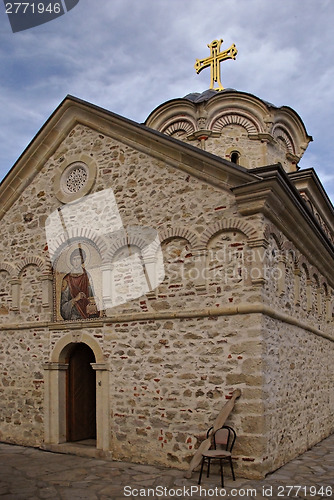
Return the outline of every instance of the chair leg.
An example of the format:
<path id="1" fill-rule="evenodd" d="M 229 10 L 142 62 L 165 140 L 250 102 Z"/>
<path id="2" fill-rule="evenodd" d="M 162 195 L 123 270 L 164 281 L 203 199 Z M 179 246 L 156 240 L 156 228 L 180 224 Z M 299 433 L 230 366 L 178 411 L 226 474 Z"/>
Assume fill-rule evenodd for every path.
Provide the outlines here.
<path id="1" fill-rule="evenodd" d="M 202 474 L 204 465 L 204 461 L 205 461 L 204 457 L 202 457 L 202 460 L 200 472 L 198 483 L 199 485 L 201 482 Z"/>
<path id="2" fill-rule="evenodd" d="M 232 461 L 232 457 L 229 457 L 229 460 L 232 473 L 233 480 L 235 481 L 235 477 Z"/>
<path id="3" fill-rule="evenodd" d="M 209 478 L 210 468 L 211 459 L 209 457 L 208 459 L 208 463 L 207 474 L 208 479 Z"/>
<path id="4" fill-rule="evenodd" d="M 221 480 L 221 484 L 222 488 L 224 488 L 224 484 L 223 469 L 222 461 L 223 460 L 219 459 L 220 464 Z"/>

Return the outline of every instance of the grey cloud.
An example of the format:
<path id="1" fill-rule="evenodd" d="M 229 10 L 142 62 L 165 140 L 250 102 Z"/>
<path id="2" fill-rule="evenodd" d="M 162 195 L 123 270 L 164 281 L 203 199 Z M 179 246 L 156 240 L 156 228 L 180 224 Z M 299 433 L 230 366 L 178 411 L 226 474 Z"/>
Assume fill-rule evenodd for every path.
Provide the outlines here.
<path id="1" fill-rule="evenodd" d="M 153 108 L 166 100 L 185 95 L 193 91 L 202 91 L 209 87 L 209 74 L 204 71 L 197 76 L 193 67 L 196 58 L 204 57 L 209 53 L 206 44 L 219 37 L 223 38 L 226 46 L 235 42 L 239 51 L 236 61 L 229 61 L 222 65 L 222 78 L 224 86 L 252 93 L 279 106 L 286 105 L 295 109 L 301 116 L 314 141 L 300 163 L 300 167 L 321 166 L 319 173 L 328 192 L 334 193 L 331 160 L 333 100 L 334 52 L 332 29 L 334 6 L 333 1 L 293 0 L 222 0 L 210 3 L 199 0 L 171 0 L 167 2 L 154 0 L 116 0 L 104 2 L 88 0 L 80 2 L 70 13 L 40 27 L 13 35 L 3 19 L 0 26 L 1 103 L 0 128 L 0 176 L 5 174 L 30 140 L 66 94 L 70 93 L 142 123 Z"/>

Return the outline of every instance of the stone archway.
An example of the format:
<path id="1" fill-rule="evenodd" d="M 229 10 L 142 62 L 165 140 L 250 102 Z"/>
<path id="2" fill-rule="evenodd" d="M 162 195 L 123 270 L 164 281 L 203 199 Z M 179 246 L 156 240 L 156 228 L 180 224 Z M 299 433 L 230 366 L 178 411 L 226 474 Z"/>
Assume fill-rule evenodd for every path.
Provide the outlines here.
<path id="1" fill-rule="evenodd" d="M 45 383 L 45 407 L 44 411 L 45 423 L 45 446 L 47 449 L 51 445 L 59 445 L 67 442 L 68 438 L 67 401 L 66 396 L 68 371 L 71 354 L 77 345 L 82 344 L 91 350 L 95 358 L 95 363 L 89 363 L 92 368 L 95 372 L 96 382 L 95 386 L 96 394 L 96 446 L 97 450 L 110 451 L 110 422 L 109 399 L 109 374 L 107 366 L 104 361 L 103 353 L 99 344 L 94 338 L 87 334 L 74 332 L 66 335 L 57 341 L 51 355 L 50 361 L 44 365 Z"/>

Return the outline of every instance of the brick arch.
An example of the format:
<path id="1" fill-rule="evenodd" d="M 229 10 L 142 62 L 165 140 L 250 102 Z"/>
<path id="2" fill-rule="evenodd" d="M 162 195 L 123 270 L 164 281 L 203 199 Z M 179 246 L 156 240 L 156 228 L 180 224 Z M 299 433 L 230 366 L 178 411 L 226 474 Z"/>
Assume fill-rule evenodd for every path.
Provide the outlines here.
<path id="1" fill-rule="evenodd" d="M 279 231 L 273 224 L 270 224 L 265 227 L 264 234 L 264 236 L 268 241 L 271 235 L 274 239 L 280 251 L 281 250 L 283 249 L 284 243 L 282 235 Z"/>
<path id="2" fill-rule="evenodd" d="M 105 238 L 99 235 L 93 230 L 89 228 L 70 228 L 66 234 L 62 232 L 52 243 L 52 245 L 49 245 L 49 252 L 53 257 L 53 261 L 58 257 L 62 250 L 64 246 L 70 244 L 75 241 L 83 239 L 93 243 L 96 246 L 100 253 L 107 253 L 107 246 Z"/>
<path id="3" fill-rule="evenodd" d="M 180 130 L 184 131 L 187 135 L 192 134 L 195 130 L 195 125 L 192 121 L 186 117 L 182 118 L 167 122 L 161 130 L 161 132 L 167 135 L 171 136 L 176 132 Z"/>
<path id="4" fill-rule="evenodd" d="M 114 241 L 107 253 L 103 258 L 102 263 L 110 263 L 113 259 L 116 253 L 121 249 L 130 246 L 139 248 L 143 256 L 146 244 L 148 243 L 144 239 L 140 238 L 133 238 L 124 236 L 116 241 Z"/>
<path id="5" fill-rule="evenodd" d="M 18 274 L 14 267 L 10 264 L 5 262 L 0 261 L 0 271 L 7 271 L 12 279 L 14 277 Z"/>
<path id="6" fill-rule="evenodd" d="M 157 252 L 160 247 L 160 242 L 157 231 L 149 227 L 142 226 L 134 226 L 127 229 L 128 230 L 122 229 L 115 233 L 109 241 L 106 240 L 107 252 L 103 253 L 102 256 L 103 263 L 110 263 L 119 249 L 129 246 L 137 246 L 141 251 L 143 259 L 148 258 L 156 255 Z"/>
<path id="7" fill-rule="evenodd" d="M 320 281 L 320 286 L 324 291 L 324 293 L 325 297 L 329 297 L 329 287 L 325 279 L 322 277 Z"/>
<path id="8" fill-rule="evenodd" d="M 317 278 L 318 282 L 320 282 L 320 280 L 319 276 L 321 276 L 321 274 L 318 269 L 314 266 L 310 264 L 308 265 L 309 275 L 310 280 L 311 278 L 312 280 L 315 275 Z"/>
<path id="9" fill-rule="evenodd" d="M 231 110 L 228 110 L 218 116 L 214 117 L 209 125 L 209 130 L 212 130 L 214 132 L 221 132 L 224 127 L 230 125 L 238 125 L 242 127 L 246 130 L 248 134 L 252 135 L 257 134 L 263 131 L 261 126 L 259 122 L 252 116 L 247 115 L 244 113 L 232 113 Z"/>
<path id="10" fill-rule="evenodd" d="M 181 227 L 172 227 L 162 230 L 160 233 L 160 239 L 161 243 L 162 243 L 167 240 L 174 238 L 180 238 L 184 239 L 194 248 L 198 247 L 200 243 L 198 236 L 198 235 L 191 231 L 185 228 Z"/>
<path id="11" fill-rule="evenodd" d="M 207 247 L 210 240 L 213 236 L 220 232 L 228 230 L 235 230 L 241 232 L 247 236 L 247 238 L 251 238 L 257 236 L 257 231 L 252 225 L 245 221 L 241 219 L 233 218 L 228 218 L 230 219 L 225 219 L 213 225 L 208 227 L 203 233 L 200 239 L 201 246 Z"/>
<path id="12" fill-rule="evenodd" d="M 313 279 L 318 288 L 320 287 L 320 282 L 321 282 L 319 278 L 319 274 L 316 270 L 316 269 L 313 268 L 312 271 L 311 277 L 313 282 Z"/>
<path id="13" fill-rule="evenodd" d="M 22 272 L 27 266 L 32 265 L 37 267 L 41 273 L 46 274 L 50 274 L 51 270 L 50 264 L 40 257 L 30 256 L 31 257 L 27 257 L 18 265 L 17 270 L 17 276 L 20 276 Z"/>
<path id="14" fill-rule="evenodd" d="M 282 245 L 282 250 L 288 254 L 292 255 L 295 267 L 297 267 L 297 261 L 298 259 L 296 251 L 293 244 L 289 241 L 287 239 Z"/>
<path id="15" fill-rule="evenodd" d="M 322 313 L 323 301 L 321 291 L 321 276 L 317 269 L 316 268 L 312 266 L 311 283 L 311 291 L 312 289 L 311 301 L 312 307 L 314 307 L 317 313 L 318 318 Z"/>
<path id="16" fill-rule="evenodd" d="M 309 281 L 311 274 L 311 269 L 309 264 L 306 258 L 302 255 L 301 255 L 297 257 L 297 259 L 296 264 L 299 270 L 305 269 L 306 275 L 306 277 Z"/>
<path id="17" fill-rule="evenodd" d="M 276 140 L 281 139 L 285 145 L 286 148 L 289 153 L 294 154 L 295 154 L 295 149 L 293 141 L 290 135 L 286 129 L 280 124 L 276 124 L 273 128 L 272 133 Z"/>

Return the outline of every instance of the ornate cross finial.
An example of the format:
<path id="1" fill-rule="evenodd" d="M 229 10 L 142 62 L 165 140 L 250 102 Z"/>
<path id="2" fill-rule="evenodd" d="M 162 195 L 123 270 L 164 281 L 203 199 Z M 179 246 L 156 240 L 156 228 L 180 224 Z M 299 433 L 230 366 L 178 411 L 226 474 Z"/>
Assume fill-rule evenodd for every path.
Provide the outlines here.
<path id="1" fill-rule="evenodd" d="M 233 44 L 226 50 L 220 53 L 220 48 L 223 41 L 222 39 L 212 41 L 208 46 L 211 52 L 209 57 L 202 59 L 196 59 L 195 67 L 197 74 L 205 68 L 209 66 L 211 67 L 211 79 L 210 88 L 219 91 L 224 89 L 220 80 L 220 62 L 229 59 L 235 59 L 238 51 L 237 50 L 235 44 Z M 218 87 L 214 87 L 215 82 L 217 81 Z"/>

